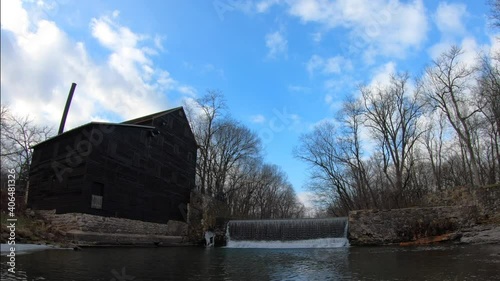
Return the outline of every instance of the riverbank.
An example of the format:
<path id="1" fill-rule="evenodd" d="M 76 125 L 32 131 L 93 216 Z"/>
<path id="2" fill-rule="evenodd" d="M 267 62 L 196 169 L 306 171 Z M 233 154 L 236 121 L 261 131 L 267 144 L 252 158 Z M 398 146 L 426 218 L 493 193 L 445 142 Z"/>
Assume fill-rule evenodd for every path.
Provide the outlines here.
<path id="1" fill-rule="evenodd" d="M 52 245 L 64 248 L 72 248 L 77 245 L 74 245 L 67 239 L 66 232 L 53 226 L 45 220 L 37 217 L 32 213 L 28 211 L 28 212 L 16 216 L 15 240 L 17 245 L 21 244 L 38 245 Z M 2 245 L 7 243 L 11 233 L 10 229 L 8 229 L 6 224 L 2 223 L 1 226 L 1 230 L 0 241 Z M 7 218 L 7 214 L 1 211 L 1 221 L 5 222 Z"/>
<path id="2" fill-rule="evenodd" d="M 174 237 L 169 240 L 162 243 L 132 243 L 123 239 L 114 239 L 119 236 L 113 235 L 111 240 L 107 239 L 107 243 L 80 243 L 75 243 L 72 231 L 67 232 L 34 215 L 35 214 L 28 211 L 26 214 L 18 216 L 18 222 L 16 226 L 16 241 L 17 245 L 22 244 L 32 245 L 36 248 L 44 249 L 54 247 L 66 249 L 79 249 L 79 247 L 126 246 L 138 247 L 153 246 L 194 246 L 196 245 L 183 243 L 180 238 Z M 487 223 L 477 224 L 456 231 L 450 232 L 440 235 L 431 235 L 417 239 L 408 243 L 399 243 L 399 245 L 404 246 L 424 245 L 448 242 L 463 244 L 493 244 L 500 245 L 500 224 L 496 221 L 488 221 Z M 5 224 L 2 224 L 1 243 L 6 244 L 9 237 L 9 230 Z M 371 243 L 371 245 L 378 245 L 393 244 L 395 243 Z M 2 214 L 2 222 L 6 218 Z"/>

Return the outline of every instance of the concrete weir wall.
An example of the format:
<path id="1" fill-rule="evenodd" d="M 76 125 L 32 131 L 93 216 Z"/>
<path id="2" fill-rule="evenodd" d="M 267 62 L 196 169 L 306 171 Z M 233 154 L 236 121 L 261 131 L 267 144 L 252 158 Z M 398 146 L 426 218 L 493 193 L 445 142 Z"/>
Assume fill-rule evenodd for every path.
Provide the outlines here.
<path id="1" fill-rule="evenodd" d="M 385 210 L 367 210 L 351 211 L 349 214 L 349 240 L 351 245 L 379 245 L 396 244 L 414 241 L 419 239 L 438 236 L 452 233 L 463 228 L 469 227 L 475 224 L 478 217 L 478 208 L 475 206 L 444 206 L 440 207 L 412 208 Z"/>
<path id="2" fill-rule="evenodd" d="M 182 236 L 187 234 L 187 223 L 170 220 L 167 224 L 153 223 L 121 218 L 105 217 L 79 213 L 56 214 L 54 210 L 37 210 L 36 214 L 46 220 L 54 227 L 62 231 L 71 240 L 78 244 L 95 245 L 105 244 L 108 245 L 133 244 L 151 244 L 155 243 L 170 244 L 174 244 L 182 242 Z"/>

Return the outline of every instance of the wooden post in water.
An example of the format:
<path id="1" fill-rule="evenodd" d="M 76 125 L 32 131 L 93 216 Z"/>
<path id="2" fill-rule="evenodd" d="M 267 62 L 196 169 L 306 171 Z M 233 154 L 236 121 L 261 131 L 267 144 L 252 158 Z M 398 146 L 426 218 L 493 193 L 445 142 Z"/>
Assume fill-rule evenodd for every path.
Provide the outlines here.
<path id="1" fill-rule="evenodd" d="M 64 128 L 67 116 L 72 99 L 77 83 L 72 83 L 67 100 L 62 117 L 60 125 L 58 132 L 58 135 L 63 133 Z"/>

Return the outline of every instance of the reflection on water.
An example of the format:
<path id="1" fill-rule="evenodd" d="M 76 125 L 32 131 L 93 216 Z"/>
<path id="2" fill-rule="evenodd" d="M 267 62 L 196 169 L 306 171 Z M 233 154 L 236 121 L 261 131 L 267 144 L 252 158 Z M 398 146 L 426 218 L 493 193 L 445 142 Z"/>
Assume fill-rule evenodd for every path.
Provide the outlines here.
<path id="1" fill-rule="evenodd" d="M 6 276 L 6 258 L 2 256 L 2 280 L 48 280 L 52 281 L 91 280 L 121 281 L 130 280 L 298 280 L 500 280 L 500 246 L 442 246 L 411 248 L 387 247 L 360 248 L 356 247 L 325 249 L 259 249 L 195 248 L 119 248 L 85 249 L 79 252 L 64 250 L 51 250 L 18 256 L 16 262 L 16 276 Z"/>

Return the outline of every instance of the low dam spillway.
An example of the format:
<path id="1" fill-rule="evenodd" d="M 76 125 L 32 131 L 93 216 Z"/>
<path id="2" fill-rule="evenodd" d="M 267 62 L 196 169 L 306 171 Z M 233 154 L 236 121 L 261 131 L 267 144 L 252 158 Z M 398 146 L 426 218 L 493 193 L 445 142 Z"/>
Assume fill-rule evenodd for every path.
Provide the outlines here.
<path id="1" fill-rule="evenodd" d="M 227 227 L 227 247 L 232 248 L 322 248 L 341 247 L 348 246 L 347 234 L 348 220 L 344 217 L 339 218 L 305 219 L 286 219 L 264 220 L 237 220 L 229 221 Z"/>

